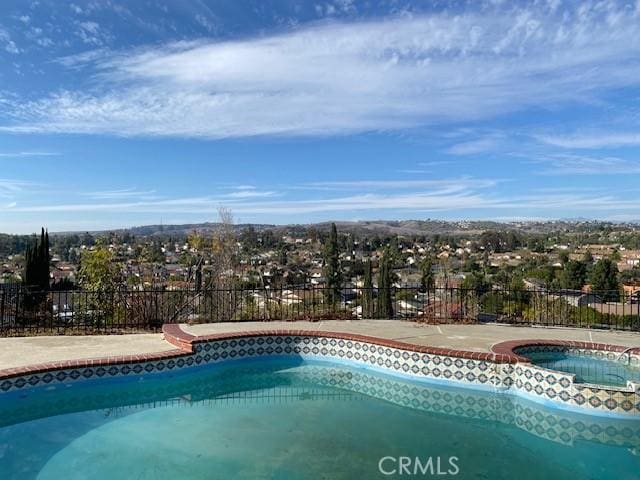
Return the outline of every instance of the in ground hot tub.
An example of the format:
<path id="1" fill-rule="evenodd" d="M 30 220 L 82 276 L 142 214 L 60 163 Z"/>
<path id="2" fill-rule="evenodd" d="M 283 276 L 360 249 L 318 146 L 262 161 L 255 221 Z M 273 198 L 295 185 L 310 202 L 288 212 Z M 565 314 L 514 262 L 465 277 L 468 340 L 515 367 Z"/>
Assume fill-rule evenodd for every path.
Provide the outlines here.
<path id="1" fill-rule="evenodd" d="M 532 364 L 548 369 L 574 374 L 576 383 L 586 383 L 620 387 L 626 387 L 629 381 L 640 384 L 640 367 L 636 357 L 628 352 L 611 352 L 607 351 L 556 346 L 543 346 L 525 347 L 513 350 L 515 353 L 530 360 Z"/>
<path id="2" fill-rule="evenodd" d="M 503 342 L 495 345 L 491 349 L 497 354 L 512 355 L 518 359 L 511 376 L 512 384 L 511 389 L 521 395 L 564 408 L 586 408 L 607 414 L 630 415 L 637 418 L 640 414 L 640 348 L 584 342 L 570 341 L 519 340 Z"/>

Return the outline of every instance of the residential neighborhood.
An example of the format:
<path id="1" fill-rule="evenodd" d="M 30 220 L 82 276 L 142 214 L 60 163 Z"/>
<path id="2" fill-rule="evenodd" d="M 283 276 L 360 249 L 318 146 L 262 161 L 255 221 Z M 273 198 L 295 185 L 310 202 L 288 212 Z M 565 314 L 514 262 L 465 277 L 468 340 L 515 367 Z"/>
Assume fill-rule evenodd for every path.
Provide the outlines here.
<path id="1" fill-rule="evenodd" d="M 462 318 L 469 315 L 491 315 L 495 309 L 486 299 L 491 291 L 527 291 L 545 295 L 553 301 L 560 298 L 567 306 L 605 315 L 623 316 L 638 314 L 640 290 L 640 232 L 632 225 L 575 224 L 556 231 L 548 224 L 544 233 L 525 232 L 520 225 L 504 225 L 502 229 L 450 234 L 388 234 L 383 231 L 363 233 L 354 228 L 336 229 L 334 270 L 339 272 L 339 283 L 327 279 L 329 230 L 320 226 L 267 227 L 222 225 L 200 231 L 196 228 L 181 234 L 159 232 L 151 235 L 135 235 L 128 231 L 75 234 L 51 234 L 49 281 L 52 290 L 92 289 L 91 280 L 86 271 L 89 260 L 104 252 L 110 278 L 106 280 L 111 287 L 133 292 L 157 291 L 178 292 L 193 289 L 220 289 L 248 291 L 243 311 L 233 315 L 257 315 L 273 302 L 290 311 L 305 310 L 307 304 L 318 304 L 323 289 L 335 289 L 345 314 L 360 318 L 372 312 L 363 311 L 362 291 L 380 288 L 381 263 L 388 261 L 390 286 L 394 289 L 392 311 L 396 318 Z M 7 285 L 24 283 L 25 251 L 6 248 L 2 261 L 2 282 Z M 476 308 L 448 298 L 445 292 L 452 289 L 477 294 L 482 300 Z M 15 245 L 28 245 L 28 239 L 13 239 Z M 369 286 L 365 277 L 369 265 L 372 273 Z"/>

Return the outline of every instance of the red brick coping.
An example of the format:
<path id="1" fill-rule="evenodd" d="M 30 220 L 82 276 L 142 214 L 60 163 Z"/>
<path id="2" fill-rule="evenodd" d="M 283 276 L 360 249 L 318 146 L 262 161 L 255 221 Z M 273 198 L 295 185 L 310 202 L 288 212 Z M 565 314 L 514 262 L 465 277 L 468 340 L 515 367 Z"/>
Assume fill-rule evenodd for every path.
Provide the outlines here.
<path id="1" fill-rule="evenodd" d="M 173 358 L 188 355 L 185 351 L 178 349 L 135 355 L 117 356 L 105 357 L 93 359 L 81 359 L 51 362 L 39 364 L 18 367 L 0 370 L 0 381 L 10 378 L 34 374 L 38 374 L 71 368 L 79 368 L 97 366 L 108 366 L 143 362 Z"/>
<path id="2" fill-rule="evenodd" d="M 516 363 L 519 359 L 518 355 L 486 352 L 477 352 L 417 345 L 394 340 L 357 334 L 316 330 L 274 329 L 270 329 L 242 332 L 236 332 L 213 334 L 201 336 L 194 336 L 181 329 L 179 324 L 164 324 L 163 331 L 166 340 L 172 344 L 188 352 L 192 352 L 192 345 L 216 340 L 233 339 L 262 336 L 299 336 L 332 338 L 369 343 L 375 345 L 406 350 L 411 352 L 487 361 L 494 363 Z"/>
<path id="3" fill-rule="evenodd" d="M 433 347 L 422 346 L 369 336 L 345 333 L 288 329 L 270 329 L 242 332 L 235 332 L 215 334 L 202 336 L 194 336 L 181 329 L 179 324 L 165 324 L 162 329 L 164 334 L 165 340 L 178 348 L 167 351 L 133 355 L 105 357 L 94 359 L 81 359 L 51 362 L 5 369 L 0 371 L 0 380 L 29 375 L 50 372 L 63 369 L 102 366 L 108 366 L 132 363 L 137 363 L 181 357 L 193 353 L 193 345 L 215 340 L 232 339 L 261 336 L 295 336 L 322 337 L 364 342 L 376 345 L 401 349 L 413 352 L 456 357 L 468 359 L 483 360 L 495 363 L 516 363 L 519 359 L 518 355 L 511 354 L 475 352 Z"/>
<path id="4" fill-rule="evenodd" d="M 501 342 L 493 345 L 491 349 L 495 354 L 507 355 L 511 357 L 516 357 L 518 362 L 530 362 L 530 360 L 514 352 L 519 348 L 541 346 L 555 346 L 579 349 L 595 350 L 611 352 L 625 352 L 633 354 L 640 354 L 640 347 L 630 348 L 625 346 L 590 342 L 561 340 L 553 340 L 532 339 L 528 340 L 513 340 Z"/>
<path id="5" fill-rule="evenodd" d="M 479 352 L 424 346 L 364 335 L 316 330 L 270 329 L 242 332 L 221 333 L 202 336 L 194 336 L 182 330 L 179 324 L 165 324 L 162 329 L 166 341 L 178 348 L 166 351 L 135 355 L 105 357 L 94 359 L 82 359 L 52 362 L 0 370 L 0 380 L 29 375 L 50 372 L 63 369 L 99 366 L 107 366 L 167 359 L 190 355 L 193 351 L 193 345 L 216 340 L 233 339 L 261 336 L 300 336 L 333 338 L 361 342 L 413 352 L 485 361 L 501 364 L 511 364 L 519 362 L 529 363 L 528 359 L 517 354 L 512 350 L 526 346 L 553 345 L 621 352 L 627 349 L 623 346 L 584 342 L 541 340 L 523 340 L 502 342 L 492 346 L 492 352 Z M 632 353 L 640 353 L 640 347 L 631 350 Z"/>

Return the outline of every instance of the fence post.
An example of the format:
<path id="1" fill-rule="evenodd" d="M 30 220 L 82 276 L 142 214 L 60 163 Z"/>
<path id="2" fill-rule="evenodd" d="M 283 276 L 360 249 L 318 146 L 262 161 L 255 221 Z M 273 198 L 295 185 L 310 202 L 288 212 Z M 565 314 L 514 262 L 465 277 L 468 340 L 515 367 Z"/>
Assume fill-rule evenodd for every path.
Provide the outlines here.
<path id="1" fill-rule="evenodd" d="M 17 289 L 16 294 L 16 302 L 14 320 L 14 324 L 17 325 L 21 298 L 20 297 L 22 293 L 23 295 L 24 289 L 25 288 L 21 287 Z"/>
<path id="2" fill-rule="evenodd" d="M 2 292 L 2 296 L 0 302 L 0 330 L 4 330 L 5 322 L 5 307 L 6 291 L 3 287 Z"/>

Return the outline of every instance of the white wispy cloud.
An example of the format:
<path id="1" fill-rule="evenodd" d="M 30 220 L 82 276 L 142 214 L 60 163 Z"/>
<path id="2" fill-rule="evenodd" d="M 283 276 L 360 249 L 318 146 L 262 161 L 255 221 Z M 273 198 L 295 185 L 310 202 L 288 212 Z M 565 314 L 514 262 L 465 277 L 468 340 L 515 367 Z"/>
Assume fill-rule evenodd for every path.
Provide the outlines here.
<path id="1" fill-rule="evenodd" d="M 369 210 L 432 210 L 445 211 L 460 208 L 469 208 L 474 209 L 486 207 L 489 201 L 475 194 L 468 192 L 463 194 L 445 194 L 431 195 L 419 193 L 397 194 L 360 194 L 331 198 L 308 200 L 252 201 L 227 201 L 222 198 L 210 197 L 180 198 L 156 201 L 51 204 L 45 205 L 23 205 L 13 208 L 11 212 L 22 213 L 70 213 L 111 212 L 115 213 L 202 214 L 213 215 L 219 206 L 229 206 L 235 214 L 279 215 L 306 214 L 322 212 L 326 213 Z"/>
<path id="2" fill-rule="evenodd" d="M 640 133 L 632 132 L 594 132 L 589 134 L 573 135 L 543 135 L 535 137 L 540 141 L 547 144 L 568 149 L 593 149 L 611 147 L 615 147 L 636 146 L 640 145 Z"/>
<path id="3" fill-rule="evenodd" d="M 84 13 L 83 9 L 79 6 L 73 3 L 72 2 L 69 6 L 70 9 L 75 13 L 79 15 Z"/>
<path id="4" fill-rule="evenodd" d="M 595 1 L 567 4 L 557 10 L 544 3 L 453 14 L 443 13 L 345 24 L 327 23 L 279 35 L 238 41 L 182 43 L 114 54 L 102 60 L 92 59 L 96 75 L 90 89 L 62 89 L 37 100 L 12 102 L 9 117 L 0 130 L 16 132 L 64 132 L 134 136 L 172 136 L 216 138 L 264 135 L 330 135 L 476 120 L 523 109 L 570 102 L 591 101 L 601 92 L 640 83 L 640 26 L 637 15 L 618 2 Z M 100 28 L 91 25 L 81 31 L 98 35 Z"/>
<path id="5" fill-rule="evenodd" d="M 427 161 L 421 162 L 420 161 L 419 166 L 428 168 L 438 166 L 447 165 L 452 163 L 451 161 L 447 160 L 435 160 L 433 161 Z"/>
<path id="6" fill-rule="evenodd" d="M 97 48 L 78 53 L 55 58 L 51 60 L 51 63 L 55 63 L 70 69 L 77 69 L 94 65 L 94 63 L 107 58 L 111 53 L 107 48 Z"/>
<path id="7" fill-rule="evenodd" d="M 33 187 L 35 185 L 33 182 L 13 179 L 6 179 L 0 178 L 0 196 L 5 197 L 12 197 L 17 194 L 22 192 L 29 187 Z"/>
<path id="8" fill-rule="evenodd" d="M 459 208 L 481 208 L 490 205 L 498 206 L 501 202 L 494 199 L 485 198 L 482 192 L 495 185 L 497 180 L 468 178 L 459 178 L 422 181 L 387 180 L 362 180 L 306 183 L 296 186 L 303 190 L 319 186 L 333 193 L 326 193 L 320 198 L 307 199 L 289 195 L 292 190 L 300 191 L 293 186 L 279 193 L 274 190 L 264 190 L 251 185 L 239 185 L 223 188 L 218 194 L 193 197 L 149 198 L 156 192 L 129 188 L 81 193 L 80 196 L 89 197 L 96 201 L 82 201 L 63 203 L 22 203 L 11 208 L 11 213 L 64 214 L 101 213 L 210 214 L 221 206 L 227 206 L 236 213 L 244 215 L 284 215 L 373 210 L 415 210 L 444 211 Z M 10 183 L 14 190 L 19 189 L 20 183 Z M 341 195 L 335 191 L 350 191 Z"/>
<path id="9" fill-rule="evenodd" d="M 144 219 L 168 218 L 202 220 L 215 217 L 217 209 L 222 206 L 230 208 L 236 217 L 261 222 L 290 222 L 296 218 L 308 220 L 323 218 L 384 218 L 426 216 L 453 218 L 497 218 L 501 219 L 546 218 L 557 218 L 557 211 L 566 212 L 564 216 L 576 216 L 592 218 L 621 218 L 638 219 L 637 206 L 640 202 L 640 190 L 619 190 L 614 192 L 604 187 L 579 187 L 570 185 L 523 190 L 514 194 L 494 188 L 499 180 L 475 178 L 445 178 L 440 180 L 407 182 L 393 179 L 380 181 L 376 180 L 317 182 L 328 187 L 301 195 L 295 187 L 307 188 L 308 184 L 291 186 L 271 196 L 272 191 L 253 186 L 218 186 L 215 194 L 195 196 L 161 196 L 146 197 L 149 191 L 132 188 L 65 195 L 65 201 L 58 195 L 47 201 L 42 199 L 42 195 L 24 195 L 25 183 L 13 180 L 0 180 L 0 195 L 8 198 L 0 214 L 0 222 L 22 232 L 26 227 L 17 225 L 30 219 L 29 228 L 39 225 L 43 217 L 50 218 L 53 226 L 73 225 L 77 228 L 104 228 L 116 221 L 122 226 L 152 221 Z M 232 195 L 245 192 L 250 195 Z"/>
<path id="10" fill-rule="evenodd" d="M 83 21 L 77 23 L 76 35 L 86 44 L 98 46 L 102 45 L 108 41 L 112 36 L 102 28 L 97 22 L 91 21 Z"/>
<path id="11" fill-rule="evenodd" d="M 121 189 L 100 191 L 85 193 L 84 195 L 97 199 L 114 199 L 133 198 L 150 199 L 155 198 L 156 190 L 139 190 L 135 188 L 127 188 L 125 189 Z"/>
<path id="12" fill-rule="evenodd" d="M 243 189 L 235 192 L 229 193 L 225 195 L 227 198 L 234 199 L 262 198 L 276 196 L 278 192 L 272 191 L 258 191 L 250 189 Z"/>
<path id="13" fill-rule="evenodd" d="M 418 168 L 400 169 L 397 173 L 403 173 L 413 175 L 420 175 L 429 174 L 433 172 L 433 168 L 453 163 L 450 161 L 428 161 L 424 162 L 418 162 Z"/>
<path id="14" fill-rule="evenodd" d="M 554 154 L 543 157 L 538 157 L 535 162 L 545 166 L 536 173 L 548 175 L 617 175 L 640 174 L 640 162 L 620 158 L 611 156 L 605 156 L 601 157 L 571 154 Z"/>
<path id="15" fill-rule="evenodd" d="M 640 198 L 622 198 L 604 193 L 584 193 L 530 194 L 518 196 L 496 196 L 483 192 L 469 192 L 425 194 L 420 192 L 398 193 L 360 193 L 352 195 L 307 200 L 249 201 L 227 202 L 223 199 L 214 197 L 190 197 L 153 201 L 53 204 L 43 205 L 15 205 L 10 211 L 14 213 L 103 213 L 107 212 L 123 214 L 137 213 L 156 214 L 191 214 L 214 215 L 219 206 L 228 206 L 236 215 L 253 215 L 275 217 L 285 217 L 293 215 L 308 215 L 320 213 L 331 215 L 339 213 L 378 212 L 390 211 L 399 212 L 442 212 L 465 211 L 470 214 L 475 211 L 485 212 L 485 217 L 494 218 L 497 212 L 511 212 L 517 216 L 519 211 L 549 212 L 551 217 L 558 208 L 591 215 L 596 212 L 636 211 Z"/>
<path id="16" fill-rule="evenodd" d="M 287 195 L 270 197 L 270 192 L 250 189 L 236 190 L 255 194 L 247 196 L 237 196 L 226 194 L 185 197 L 145 199 L 141 192 L 128 189 L 105 192 L 102 199 L 94 196 L 95 202 L 42 203 L 30 204 L 24 202 L 12 205 L 5 214 L 61 214 L 96 213 L 175 215 L 197 214 L 211 216 L 221 206 L 226 206 L 238 215 L 250 215 L 266 218 L 282 218 L 298 215 L 324 214 L 328 216 L 347 213 L 396 212 L 451 212 L 455 211 L 476 212 L 490 212 L 489 217 L 514 215 L 519 216 L 526 212 L 553 212 L 560 208 L 585 214 L 634 211 L 640 201 L 633 192 L 620 196 L 601 189 L 550 189 L 513 195 L 499 194 L 493 187 L 495 180 L 467 179 L 462 182 L 458 179 L 409 183 L 400 181 L 322 182 L 349 190 L 359 187 L 358 191 L 302 198 Z M 20 188 L 20 184 L 8 183 L 13 192 Z M 128 198 L 133 194 L 139 194 L 134 198 Z M 0 180 L 0 192 L 3 184 Z"/>
<path id="17" fill-rule="evenodd" d="M 498 138 L 494 137 L 489 137 L 468 141 L 455 144 L 446 149 L 445 152 L 452 155 L 471 155 L 486 152 L 493 149 L 499 142 Z"/>
<path id="18" fill-rule="evenodd" d="M 451 192 L 487 188 L 495 186 L 501 180 L 493 179 L 481 179 L 466 177 L 451 179 L 417 180 L 402 180 L 404 179 L 383 180 L 322 181 L 306 184 L 301 188 L 314 187 L 323 187 L 335 189 L 400 189 L 404 190 L 419 189 L 431 190 L 435 192 L 439 192 L 446 191 Z"/>
<path id="19" fill-rule="evenodd" d="M 58 156 L 61 154 L 56 152 L 36 151 L 22 151 L 18 152 L 0 152 L 0 158 L 10 158 L 31 157 L 54 156 Z"/>
<path id="20" fill-rule="evenodd" d="M 254 185 L 242 184 L 229 187 L 222 187 L 227 189 L 229 188 L 234 191 L 228 193 L 224 193 L 219 195 L 220 198 L 233 199 L 244 199 L 259 198 L 272 197 L 280 195 L 279 193 L 273 190 L 264 190 L 260 189 Z"/>
<path id="21" fill-rule="evenodd" d="M 0 26 L 0 46 L 7 52 L 11 54 L 19 54 L 20 50 L 14 41 L 13 41 L 9 32 Z"/>

